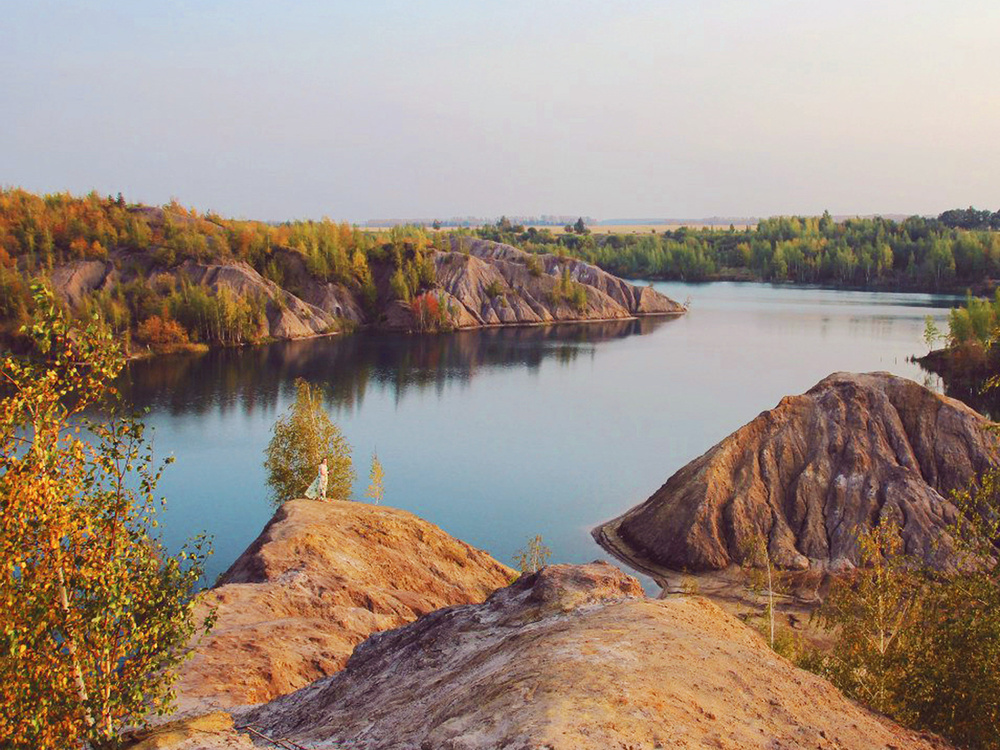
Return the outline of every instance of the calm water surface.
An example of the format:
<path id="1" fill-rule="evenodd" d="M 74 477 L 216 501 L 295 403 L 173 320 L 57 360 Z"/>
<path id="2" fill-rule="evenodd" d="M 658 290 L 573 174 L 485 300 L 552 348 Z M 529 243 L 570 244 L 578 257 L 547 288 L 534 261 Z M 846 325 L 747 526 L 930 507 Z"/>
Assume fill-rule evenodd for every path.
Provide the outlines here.
<path id="1" fill-rule="evenodd" d="M 177 457 L 159 485 L 170 506 L 163 519 L 165 541 L 172 547 L 201 530 L 213 535 L 215 552 L 206 575 L 210 582 L 253 540 L 274 511 L 266 497 L 263 453 L 274 421 L 294 399 L 293 380 L 299 376 L 326 388 L 328 410 L 352 445 L 358 477 L 354 497 L 363 496 L 371 453 L 376 449 L 387 473 L 385 502 L 411 511 L 506 562 L 534 534 L 541 534 L 557 562 L 583 562 L 606 556 L 588 534 L 594 525 L 644 500 L 680 467 L 788 394 L 802 393 L 831 372 L 888 370 L 940 389 L 940 384 L 907 358 L 927 351 L 921 338 L 926 314 L 943 324 L 953 299 L 928 295 L 851 292 L 725 283 L 705 285 L 658 283 L 657 288 L 677 300 L 691 299 L 686 317 L 614 323 L 480 331 L 437 336 L 364 335 L 295 342 L 132 363 L 125 392 L 136 406 L 149 408 L 157 453 Z"/>

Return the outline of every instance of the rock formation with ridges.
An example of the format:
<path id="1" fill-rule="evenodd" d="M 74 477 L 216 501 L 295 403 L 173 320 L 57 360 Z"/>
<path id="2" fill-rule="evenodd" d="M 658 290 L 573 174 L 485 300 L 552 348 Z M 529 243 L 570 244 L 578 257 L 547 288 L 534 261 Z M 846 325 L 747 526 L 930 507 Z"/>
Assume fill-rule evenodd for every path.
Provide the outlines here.
<path id="1" fill-rule="evenodd" d="M 451 309 L 450 325 L 457 328 L 623 319 L 649 315 L 680 315 L 686 308 L 649 287 L 638 287 L 582 261 L 550 255 L 532 255 L 511 246 L 490 241 L 456 237 L 452 251 L 430 251 L 436 268 L 436 282 L 429 291 Z M 411 306 L 393 298 L 388 281 L 392 267 L 385 263 L 372 271 L 379 287 L 377 310 L 367 312 L 359 290 L 311 277 L 301 252 L 279 247 L 273 255 L 285 288 L 264 277 L 248 263 L 236 260 L 204 262 L 189 259 L 169 268 L 158 264 L 155 251 L 116 251 L 106 260 L 77 260 L 55 268 L 51 278 L 54 290 L 73 307 L 93 292 L 114 290 L 115 286 L 144 278 L 151 286 L 169 288 L 185 283 L 201 286 L 214 295 L 222 288 L 239 297 L 261 300 L 265 314 L 259 335 L 274 339 L 295 339 L 340 330 L 344 321 L 390 330 L 418 330 Z M 564 272 L 572 283 L 582 285 L 586 303 L 577 308 L 559 289 Z"/>
<path id="2" fill-rule="evenodd" d="M 434 253 L 438 285 L 455 312 L 455 323 L 458 328 L 511 324 L 535 324 L 562 321 L 617 319 L 644 315 L 681 314 L 686 308 L 649 287 L 637 287 L 594 266 L 581 261 L 549 254 L 535 256 L 511 246 L 490 241 L 463 238 L 453 241 L 454 251 Z M 559 296 L 557 289 L 564 273 L 571 282 L 582 285 L 586 296 L 585 306 L 578 309 Z M 533 271 L 529 263 L 537 264 Z"/>
<path id="3" fill-rule="evenodd" d="M 986 419 L 958 401 L 939 395 L 912 381 L 886 373 L 834 373 L 802 395 L 787 397 L 674 474 L 647 502 L 594 530 L 596 539 L 610 552 L 654 576 L 663 570 L 719 571 L 744 558 L 747 542 L 762 534 L 777 565 L 792 569 L 837 570 L 856 561 L 856 534 L 888 517 L 900 524 L 907 552 L 944 565 L 949 547 L 941 535 L 956 513 L 948 498 L 950 491 L 964 487 L 998 457 L 998 442 Z"/>
<path id="4" fill-rule="evenodd" d="M 637 582 L 604 562 L 580 566 L 554 565 L 517 581 L 482 604 L 445 608 L 397 630 L 376 634 L 358 647 L 344 671 L 263 706 L 237 710 L 237 723 L 251 723 L 271 736 L 286 737 L 309 748 L 350 748 L 357 750 L 484 750 L 542 748 L 549 750 L 605 750 L 609 748 L 715 747 L 736 749 L 811 748 L 849 750 L 946 748 L 945 742 L 903 729 L 844 698 L 830 683 L 794 667 L 769 649 L 758 634 L 705 599 L 690 596 L 656 600 L 645 598 Z"/>
<path id="5" fill-rule="evenodd" d="M 215 606 L 219 617 L 214 628 L 196 647 L 193 658 L 183 665 L 178 688 L 180 710 L 190 711 L 262 702 L 292 691 L 342 668 L 356 645 L 374 632 L 400 626 L 440 607 L 481 601 L 516 575 L 510 568 L 406 511 L 356 502 L 324 502 L 301 499 L 284 503 L 257 538 L 198 604 L 202 613 Z"/>

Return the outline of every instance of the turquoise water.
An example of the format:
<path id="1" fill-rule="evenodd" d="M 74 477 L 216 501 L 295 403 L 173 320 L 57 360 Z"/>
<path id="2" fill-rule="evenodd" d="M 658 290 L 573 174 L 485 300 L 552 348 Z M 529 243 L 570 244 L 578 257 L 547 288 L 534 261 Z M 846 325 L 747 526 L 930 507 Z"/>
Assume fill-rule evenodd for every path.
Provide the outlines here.
<path id="1" fill-rule="evenodd" d="M 169 547 L 202 530 L 213 535 L 215 551 L 206 576 L 211 582 L 257 535 L 274 510 L 266 498 L 263 454 L 272 424 L 294 398 L 293 380 L 299 376 L 326 388 L 328 410 L 353 447 L 356 472 L 355 498 L 364 495 L 371 452 L 376 449 L 386 471 L 385 502 L 411 511 L 507 563 L 529 538 L 540 533 L 557 562 L 583 562 L 607 556 L 590 538 L 591 527 L 646 499 L 676 470 L 787 394 L 802 393 L 831 372 L 888 370 L 940 389 L 940 384 L 907 358 L 927 352 L 922 337 L 925 316 L 931 313 L 942 327 L 952 298 L 724 283 L 701 285 L 658 283 L 657 288 L 680 302 L 690 298 L 691 311 L 682 318 L 468 332 L 439 336 L 363 335 L 318 339 L 132 363 L 126 395 L 138 407 L 148 407 L 157 453 L 177 457 L 159 486 L 169 501 L 162 528 Z"/>

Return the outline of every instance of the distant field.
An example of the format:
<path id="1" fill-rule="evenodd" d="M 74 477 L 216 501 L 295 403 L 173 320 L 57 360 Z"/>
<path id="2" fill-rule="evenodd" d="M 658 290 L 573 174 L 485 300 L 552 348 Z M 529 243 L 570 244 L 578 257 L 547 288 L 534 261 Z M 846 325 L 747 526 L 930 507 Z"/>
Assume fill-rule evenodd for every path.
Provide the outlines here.
<path id="1" fill-rule="evenodd" d="M 586 227 L 594 234 L 640 234 L 661 233 L 667 231 L 673 231 L 682 227 L 686 227 L 690 229 L 728 229 L 728 225 L 696 223 L 686 223 L 684 224 L 637 224 L 594 226 Z M 565 234 L 565 227 L 540 226 L 536 229 L 548 229 L 554 234 Z M 748 227 L 753 227 L 757 225 L 734 224 L 734 228 L 742 230 Z"/>
<path id="2" fill-rule="evenodd" d="M 645 224 L 623 225 L 591 226 L 586 227 L 594 234 L 642 234 L 661 233 L 665 231 L 671 231 L 684 227 L 692 229 L 716 229 L 723 230 L 728 229 L 728 225 L 696 223 L 686 223 L 684 224 Z M 545 225 L 528 225 L 540 230 L 549 230 L 553 235 L 565 234 L 565 227 Z M 381 232 L 388 231 L 391 227 L 364 226 L 365 231 Z M 733 226 L 738 230 L 755 227 L 757 224 L 734 224 Z M 444 226 L 440 231 L 448 231 L 456 228 Z M 428 224 L 424 230 L 431 231 L 436 231 Z"/>
<path id="3" fill-rule="evenodd" d="M 665 231 L 673 231 L 682 227 L 686 227 L 690 229 L 728 229 L 729 225 L 696 223 L 687 223 L 683 224 L 646 224 L 624 225 L 589 226 L 590 231 L 595 234 L 636 234 L 661 233 Z M 749 227 L 754 228 L 757 224 L 732 224 L 735 228 L 741 230 Z M 563 232 L 565 228 L 559 228 L 558 232 Z"/>

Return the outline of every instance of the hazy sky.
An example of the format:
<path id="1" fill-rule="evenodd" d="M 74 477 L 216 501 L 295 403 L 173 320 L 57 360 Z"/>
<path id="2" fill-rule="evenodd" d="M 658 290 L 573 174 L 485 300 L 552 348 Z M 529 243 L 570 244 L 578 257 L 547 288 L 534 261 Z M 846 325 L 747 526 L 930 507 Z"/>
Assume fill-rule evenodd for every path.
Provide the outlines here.
<path id="1" fill-rule="evenodd" d="M 215 0 L 99 1 L 0 0 L 0 184 L 40 191 L 123 193 L 130 200 L 161 204 L 174 196 L 186 205 L 254 219 L 332 216 L 357 222 L 368 218 L 557 213 L 612 217 L 684 217 L 766 215 L 785 213 L 936 213 L 953 206 L 1000 209 L 1000 1 L 639 0 L 310 1 Z"/>

